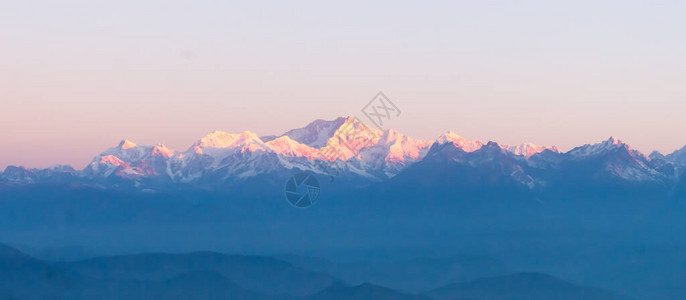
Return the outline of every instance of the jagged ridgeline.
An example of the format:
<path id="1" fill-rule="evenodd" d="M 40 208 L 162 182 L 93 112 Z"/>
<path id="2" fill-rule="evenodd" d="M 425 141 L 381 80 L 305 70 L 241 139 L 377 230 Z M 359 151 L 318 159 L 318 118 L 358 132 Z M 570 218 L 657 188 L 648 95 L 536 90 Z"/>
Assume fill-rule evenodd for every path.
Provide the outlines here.
<path id="1" fill-rule="evenodd" d="M 0 175 L 0 182 L 6 185 L 48 184 L 52 183 L 145 190 L 163 190 L 184 187 L 198 187 L 223 190 L 247 180 L 262 180 L 280 185 L 289 175 L 299 171 L 306 171 L 359 187 L 388 182 L 400 174 L 405 175 L 403 180 L 414 180 L 407 177 L 414 173 L 419 182 L 432 178 L 432 187 L 442 184 L 464 186 L 469 182 L 496 188 L 500 185 L 517 186 L 525 190 L 540 192 L 564 190 L 612 192 L 618 186 L 647 189 L 651 192 L 667 194 L 684 191 L 683 175 L 686 165 L 686 148 L 665 156 L 655 152 L 648 157 L 617 139 L 611 138 L 598 144 L 584 145 L 562 154 L 556 146 L 540 146 L 528 143 L 515 146 L 505 145 L 494 142 L 470 141 L 450 131 L 431 141 L 411 138 L 391 129 L 383 131 L 372 128 L 352 117 L 342 117 L 331 121 L 317 120 L 302 128 L 290 130 L 279 136 L 259 136 L 253 132 L 231 133 L 216 131 L 196 141 L 186 151 L 175 151 L 162 145 L 144 146 L 126 140 L 98 155 L 83 170 L 76 170 L 68 166 L 57 166 L 45 169 L 32 169 L 10 166 Z"/>

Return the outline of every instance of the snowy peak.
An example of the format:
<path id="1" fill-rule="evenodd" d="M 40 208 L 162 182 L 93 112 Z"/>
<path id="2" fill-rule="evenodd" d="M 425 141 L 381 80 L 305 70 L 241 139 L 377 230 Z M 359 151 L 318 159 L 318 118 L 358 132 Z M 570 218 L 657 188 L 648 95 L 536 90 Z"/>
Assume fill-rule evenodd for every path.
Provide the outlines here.
<path id="1" fill-rule="evenodd" d="M 449 131 L 445 133 L 438 137 L 436 141 L 440 144 L 444 144 L 449 142 L 464 141 L 465 139 L 454 132 L 453 131 Z"/>
<path id="2" fill-rule="evenodd" d="M 318 119 L 301 128 L 293 129 L 280 136 L 287 136 L 293 140 L 305 145 L 315 148 L 321 148 L 325 146 L 327 142 L 344 123 L 349 122 L 349 117 L 340 117 L 330 121 Z"/>
<path id="3" fill-rule="evenodd" d="M 393 143 L 397 141 L 407 139 L 408 137 L 392 129 L 389 129 L 384 131 L 379 141 L 379 143 L 388 144 Z"/>
<path id="4" fill-rule="evenodd" d="M 542 146 L 536 145 L 532 143 L 525 143 L 520 145 L 515 146 L 505 145 L 501 145 L 505 150 L 519 156 L 523 156 L 529 158 L 534 155 L 542 152 L 547 150 L 551 151 L 555 153 L 560 153 L 559 149 L 555 146 Z"/>
<path id="5" fill-rule="evenodd" d="M 487 145 L 480 141 L 470 141 L 457 134 L 452 131 L 448 131 L 437 139 L 436 142 L 440 145 L 447 143 L 451 143 L 466 152 L 473 152 Z M 534 155 L 542 152 L 546 150 L 549 150 L 556 153 L 560 152 L 556 146 L 539 146 L 532 143 L 524 143 L 519 145 L 509 145 L 503 144 L 498 146 L 503 149 L 518 156 L 522 156 L 529 158 Z"/>
<path id="6" fill-rule="evenodd" d="M 76 171 L 74 168 L 69 165 L 65 165 L 57 164 L 59 165 L 54 165 L 47 168 L 45 170 L 56 172 L 72 172 Z"/>
<path id="7" fill-rule="evenodd" d="M 449 131 L 439 137 L 436 141 L 440 145 L 448 143 L 452 143 L 452 144 L 466 152 L 472 152 L 477 150 L 484 146 L 483 142 L 479 141 L 469 141 L 462 137 L 452 131 Z"/>
<path id="8" fill-rule="evenodd" d="M 166 157 L 168 158 L 173 156 L 175 152 L 175 151 L 166 147 L 165 145 L 159 143 L 153 147 L 151 154 L 153 156 L 161 156 Z"/>
<path id="9" fill-rule="evenodd" d="M 145 147 L 139 146 L 127 140 L 123 140 L 117 147 L 110 148 L 94 158 L 93 162 L 99 161 L 102 157 L 107 156 L 112 156 L 126 162 L 135 161 L 142 159 L 146 155 L 146 151 Z"/>
<path id="10" fill-rule="evenodd" d="M 283 136 L 265 143 L 273 152 L 279 154 L 287 156 L 298 157 L 304 157 L 310 160 L 316 159 L 321 157 L 319 150 L 306 145 L 300 143 L 294 140 L 287 136 Z"/>
<path id="11" fill-rule="evenodd" d="M 242 147 L 250 145 L 264 145 L 263 141 L 254 133 L 249 131 L 245 131 L 241 133 L 235 134 L 220 131 L 216 131 L 197 141 L 194 145 L 195 146 L 206 148 L 231 148 Z"/>
<path id="12" fill-rule="evenodd" d="M 477 150 L 477 151 L 487 153 L 497 153 L 506 154 L 510 151 L 507 151 L 506 147 L 494 141 L 488 141 L 484 146 Z"/>
<path id="13" fill-rule="evenodd" d="M 592 176 L 602 176 L 598 174 L 608 174 L 614 178 L 619 178 L 628 182 L 660 182 L 666 180 L 665 174 L 655 168 L 655 163 L 646 155 L 636 150 L 632 149 L 629 145 L 611 136 L 610 138 L 602 142 L 596 144 L 583 146 L 575 148 L 565 154 L 571 161 L 583 163 L 585 161 L 595 167 L 601 167 L 602 170 Z"/>
<path id="14" fill-rule="evenodd" d="M 666 157 L 662 153 L 656 150 L 654 151 L 652 151 L 649 155 L 650 158 L 654 160 L 657 159 L 663 159 Z"/>
<path id="15" fill-rule="evenodd" d="M 610 138 L 600 143 L 594 144 L 587 144 L 570 150 L 567 154 L 573 157 L 589 157 L 594 156 L 601 155 L 609 151 L 617 149 L 621 147 L 627 148 L 627 150 L 632 151 L 631 148 L 620 140 L 610 137 Z"/>
<path id="16" fill-rule="evenodd" d="M 388 150 L 384 160 L 390 162 L 405 162 L 406 158 L 417 160 L 424 157 L 431 143 L 427 141 L 410 138 L 394 130 L 391 129 L 384 131 L 377 144 L 386 146 Z"/>
<path id="17" fill-rule="evenodd" d="M 130 149 L 136 147 L 136 144 L 126 139 L 124 140 L 122 140 L 118 146 L 120 148 L 125 150 Z"/>
<path id="18" fill-rule="evenodd" d="M 14 166 L 10 165 L 5 168 L 4 172 L 0 173 L 0 181 L 5 180 L 12 182 L 29 183 L 35 183 L 36 177 L 33 171 L 22 167 Z"/>
<path id="19" fill-rule="evenodd" d="M 117 157 L 113 155 L 106 155 L 101 157 L 99 163 L 102 164 L 107 164 L 115 166 L 120 166 L 124 164 L 124 162 L 120 159 Z"/>
<path id="20" fill-rule="evenodd" d="M 337 128 L 332 137 L 332 138 L 343 137 L 347 137 L 354 138 L 362 136 L 365 137 L 373 137 L 375 142 L 377 142 L 383 133 L 382 131 L 372 128 L 366 124 L 362 122 L 356 118 L 350 116 L 343 118 L 343 123 Z"/>
<path id="21" fill-rule="evenodd" d="M 164 173 L 168 162 L 174 155 L 174 151 L 161 144 L 153 146 L 141 146 L 127 140 L 123 140 L 117 147 L 110 148 L 97 156 L 80 173 L 85 176 L 93 176 L 108 177 L 114 174 L 115 175 L 127 177 L 133 177 L 157 175 Z"/>
<path id="22" fill-rule="evenodd" d="M 424 158 L 427 154 L 430 142 L 422 140 L 417 140 L 406 136 L 394 130 L 390 129 L 384 131 L 375 143 L 373 140 L 368 140 L 372 145 L 361 148 L 357 153 L 352 163 L 358 165 L 361 169 L 374 174 L 383 178 L 389 178 L 396 175 L 410 165 Z M 335 145 L 333 140 L 331 145 Z M 374 132 L 375 135 L 379 132 Z"/>
<path id="23" fill-rule="evenodd" d="M 474 168 L 486 167 L 484 172 L 502 167 L 508 172 L 499 175 L 517 174 L 518 181 L 530 183 L 533 177 L 516 166 L 538 169 L 538 173 L 545 174 L 550 171 L 560 172 L 560 168 L 571 168 L 572 172 L 589 172 L 589 178 L 607 177 L 633 181 L 661 181 L 668 175 L 675 178 L 684 172 L 680 168 L 686 167 L 686 147 L 666 156 L 654 154 L 652 160 L 614 137 L 595 144 L 580 146 L 562 155 L 556 146 L 540 146 L 530 143 L 518 145 L 507 145 L 494 142 L 470 141 L 452 131 L 447 132 L 433 141 L 414 139 L 392 129 L 383 131 L 372 128 L 354 117 L 340 117 L 333 120 L 316 120 L 301 128 L 291 130 L 280 136 L 262 139 L 253 132 L 231 133 L 215 131 L 198 140 L 185 152 L 176 152 L 161 144 L 150 146 L 138 145 L 128 140 L 124 140 L 95 157 L 87 167 L 80 171 L 64 171 L 80 178 L 99 179 L 117 176 L 133 179 L 153 178 L 162 182 L 227 182 L 233 178 L 243 178 L 269 174 L 278 170 L 303 170 L 317 173 L 334 166 L 345 173 L 366 178 L 388 179 L 402 172 L 412 165 L 427 158 L 436 159 L 438 163 L 453 162 Z M 40 174 L 34 169 L 5 172 L 13 178 L 28 178 L 26 174 Z M 550 155 L 535 155 L 548 150 Z M 579 170 L 573 166 L 583 166 Z"/>
<path id="24" fill-rule="evenodd" d="M 382 134 L 380 130 L 374 129 L 363 123 L 355 118 L 347 117 L 342 119 L 343 123 L 337 128 L 333 134 L 327 141 L 325 146 L 321 148 L 322 157 L 327 160 L 332 161 L 341 160 L 345 161 L 353 157 L 357 156 L 360 150 L 377 144 Z"/>
<path id="25" fill-rule="evenodd" d="M 681 166 L 686 166 L 686 146 L 685 146 L 680 149 L 675 151 L 672 153 L 665 156 L 665 159 L 671 162 Z"/>
<path id="26" fill-rule="evenodd" d="M 148 157 L 163 157 L 168 158 L 174 156 L 174 150 L 168 148 L 162 144 L 158 144 L 154 146 L 141 146 L 127 140 L 123 140 L 117 147 L 110 148 L 94 158 L 94 162 L 100 161 L 104 156 L 112 156 L 124 162 L 134 162 L 146 159 Z"/>
<path id="27" fill-rule="evenodd" d="M 621 147 L 625 147 L 630 148 L 630 146 L 622 141 L 611 136 L 606 140 L 601 143 L 601 145 L 607 149 L 609 149 Z"/>

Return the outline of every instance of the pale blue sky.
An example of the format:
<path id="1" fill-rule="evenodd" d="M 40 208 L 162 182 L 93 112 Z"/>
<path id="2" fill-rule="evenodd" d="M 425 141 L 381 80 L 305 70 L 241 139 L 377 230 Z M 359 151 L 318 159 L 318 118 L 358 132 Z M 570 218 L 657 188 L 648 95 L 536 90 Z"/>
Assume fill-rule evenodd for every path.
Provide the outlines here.
<path id="1" fill-rule="evenodd" d="M 0 157 L 0 169 L 9 164 L 42 167 L 62 162 L 81 167 L 96 154 L 125 137 L 143 145 L 162 142 L 175 149 L 184 151 L 192 142 L 215 129 L 236 132 L 249 129 L 261 135 L 276 134 L 318 118 L 332 119 L 340 115 L 355 115 L 381 89 L 404 111 L 390 126 L 417 138 L 432 139 L 450 129 L 468 138 L 515 144 L 523 142 L 558 145 L 563 150 L 586 143 L 597 142 L 613 135 L 647 153 L 654 149 L 668 153 L 686 144 L 686 17 L 684 1 L 503 1 L 345 1 L 328 3 L 321 1 L 3 1 L 0 13 Z"/>

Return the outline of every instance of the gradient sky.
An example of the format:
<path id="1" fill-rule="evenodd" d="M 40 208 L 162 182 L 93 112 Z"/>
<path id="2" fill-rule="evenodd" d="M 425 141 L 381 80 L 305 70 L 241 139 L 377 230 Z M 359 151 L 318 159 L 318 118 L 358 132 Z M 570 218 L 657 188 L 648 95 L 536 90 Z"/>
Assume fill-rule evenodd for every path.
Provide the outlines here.
<path id="1" fill-rule="evenodd" d="M 320 1 L 119 1 L 65 0 L 61 1 L 4 1 L 0 14 L 0 171 L 7 165 L 42 167 L 60 163 L 83 167 L 94 155 L 126 138 L 141 144 L 164 143 L 175 150 L 185 150 L 197 139 L 214 130 L 237 132 L 249 129 L 261 135 L 278 134 L 317 119 L 331 119 L 343 115 L 360 115 L 360 109 L 380 90 L 385 92 L 403 112 L 390 126 L 412 137 L 432 139 L 450 129 L 468 138 L 515 144 L 523 142 L 558 145 L 562 150 L 614 136 L 647 153 L 654 149 L 667 153 L 686 145 L 686 4 L 682 1 L 529 1 L 343 1 L 327 3 Z"/>

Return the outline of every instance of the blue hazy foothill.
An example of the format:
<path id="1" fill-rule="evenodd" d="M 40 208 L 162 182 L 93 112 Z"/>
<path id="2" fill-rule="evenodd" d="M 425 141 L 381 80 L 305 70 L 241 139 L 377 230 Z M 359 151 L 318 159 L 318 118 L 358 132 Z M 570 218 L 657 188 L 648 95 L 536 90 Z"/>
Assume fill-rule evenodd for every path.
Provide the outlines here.
<path id="1" fill-rule="evenodd" d="M 103 257 L 67 262 L 50 262 L 37 259 L 5 245 L 0 245 L 0 296 L 4 299 L 243 299 L 322 300 L 335 299 L 374 300 L 379 299 L 398 300 L 464 299 L 528 299 L 630 299 L 602 289 L 574 285 L 544 274 L 518 273 L 506 276 L 480 279 L 465 283 L 456 283 L 423 293 L 409 293 L 369 283 L 350 284 L 337 279 L 322 272 L 307 270 L 274 258 L 255 256 L 226 255 L 209 252 L 201 252 L 185 254 L 150 254 Z"/>
<path id="2" fill-rule="evenodd" d="M 92 293 L 125 289 L 131 293 L 162 293 L 154 289 L 176 285 L 215 284 L 205 289 L 219 295 L 249 293 L 270 297 L 337 297 L 341 295 L 368 295 L 415 298 L 448 296 L 466 299 L 545 299 L 553 293 L 561 299 L 585 295 L 625 295 L 640 299 L 686 299 L 686 173 L 682 151 L 667 155 L 643 155 L 613 137 L 601 143 L 581 146 L 564 153 L 547 149 L 529 156 L 518 154 L 493 141 L 471 149 L 458 141 L 426 144 L 420 160 L 387 161 L 384 143 L 359 152 L 370 159 L 327 162 L 269 152 L 202 148 L 190 155 L 186 164 L 151 156 L 147 148 L 111 148 L 83 171 L 63 166 L 46 169 L 7 168 L 0 176 L 0 242 L 16 246 L 40 260 L 7 251 L 15 262 L 0 270 L 7 280 L 0 295 L 25 292 L 50 293 L 83 285 L 93 287 Z M 295 140 L 321 146 L 344 119 L 333 122 L 322 121 L 291 133 Z M 203 267 L 217 253 L 231 253 L 264 257 L 258 273 L 247 272 L 254 258 L 235 260 L 220 270 Z M 132 161 L 115 169 L 99 163 L 103 157 L 115 154 Z M 149 255 L 135 256 L 141 253 L 195 253 L 209 249 L 215 254 Z M 322 171 L 321 165 L 337 168 L 336 177 Z M 103 286 L 84 280 L 94 275 L 104 281 Z M 242 135 L 256 147 L 263 145 L 251 135 Z M 28 268 L 15 272 L 6 271 L 25 264 Z M 49 273 L 49 281 L 32 280 Z M 242 283 L 234 272 L 246 272 Z M 497 285 L 505 294 L 491 294 Z M 392 132 L 386 131 L 381 137 L 388 140 Z M 111 278 L 115 274 L 137 276 Z M 66 292 L 89 293 L 78 289 Z M 286 280 L 291 274 L 299 280 Z M 522 286 L 526 281 L 538 284 Z"/>

